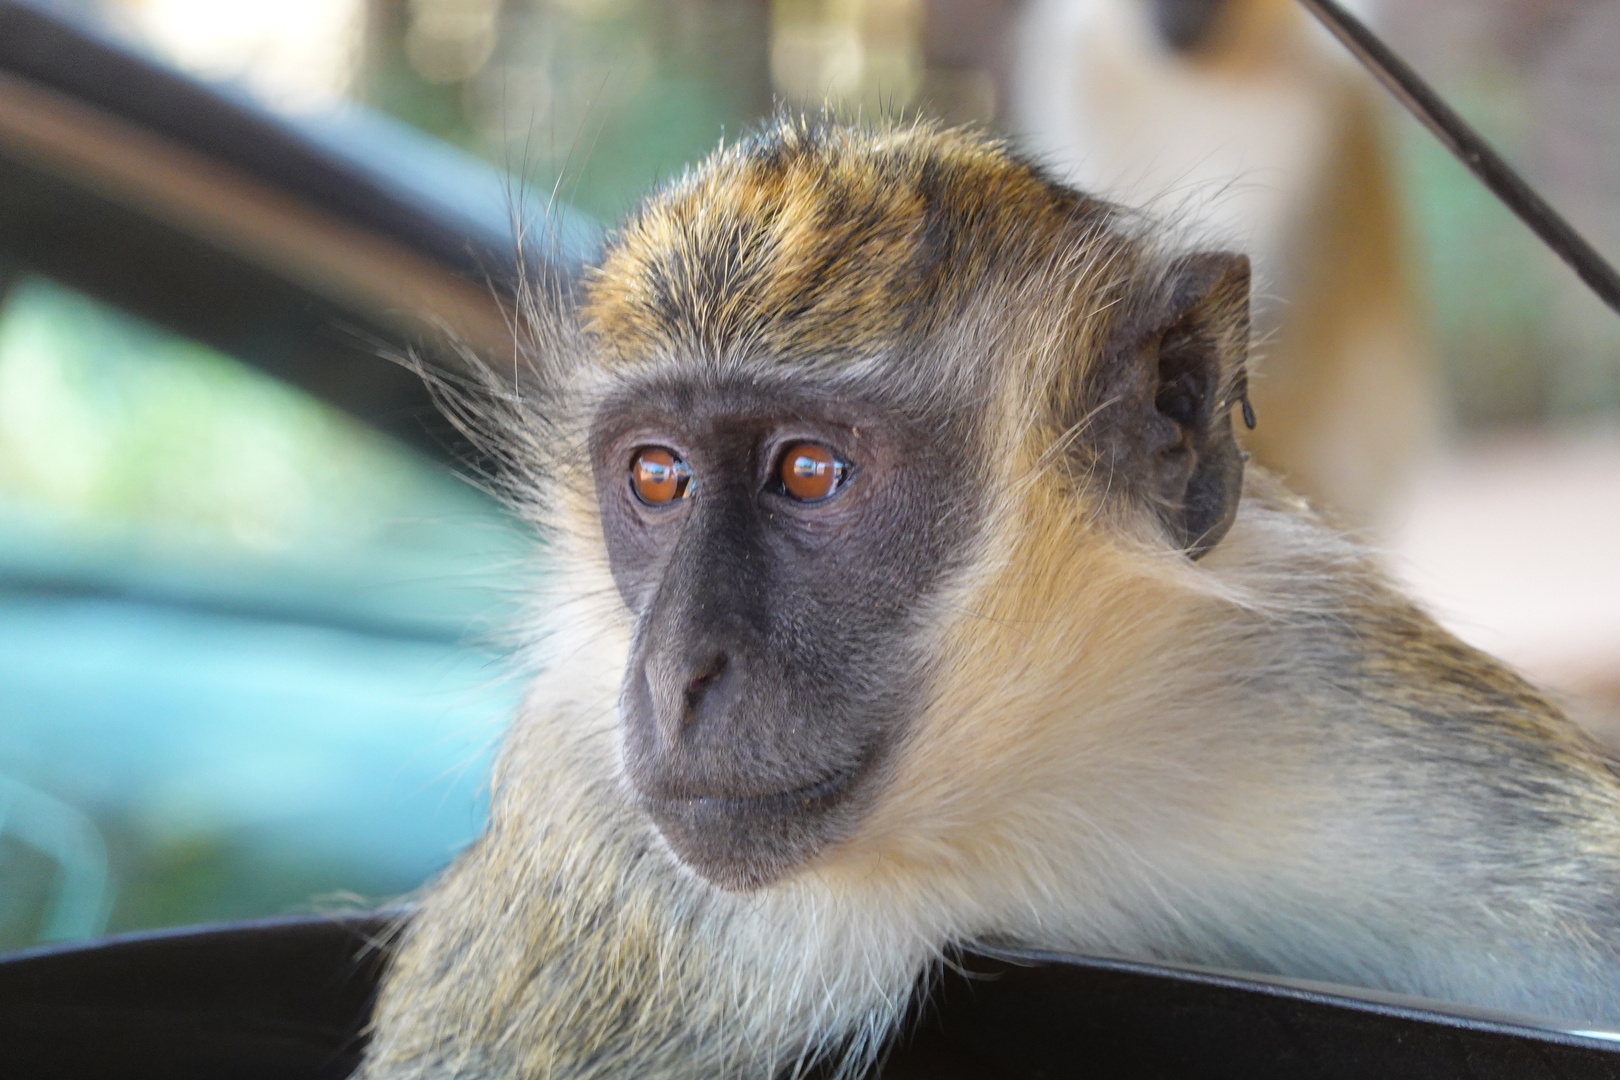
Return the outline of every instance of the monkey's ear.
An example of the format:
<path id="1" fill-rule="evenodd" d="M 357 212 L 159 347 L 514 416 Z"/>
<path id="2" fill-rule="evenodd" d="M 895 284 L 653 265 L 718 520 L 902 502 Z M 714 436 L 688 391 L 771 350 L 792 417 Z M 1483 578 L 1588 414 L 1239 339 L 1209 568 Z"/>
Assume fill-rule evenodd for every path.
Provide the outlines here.
<path id="1" fill-rule="evenodd" d="M 1129 305 L 1108 358 L 1100 365 L 1103 432 L 1113 477 L 1128 479 L 1124 486 L 1150 505 L 1175 543 L 1196 560 L 1221 541 L 1234 519 L 1241 493 L 1245 456 L 1236 442 L 1231 420 L 1231 406 L 1246 401 L 1246 363 L 1250 332 L 1250 268 L 1247 256 L 1228 253 L 1200 253 L 1179 258 Z"/>

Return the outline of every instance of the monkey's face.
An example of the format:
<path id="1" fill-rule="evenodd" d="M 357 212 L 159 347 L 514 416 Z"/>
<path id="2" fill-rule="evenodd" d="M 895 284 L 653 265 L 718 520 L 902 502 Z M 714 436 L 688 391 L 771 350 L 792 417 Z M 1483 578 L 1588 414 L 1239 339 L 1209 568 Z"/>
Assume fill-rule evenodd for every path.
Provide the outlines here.
<path id="1" fill-rule="evenodd" d="M 975 486 L 960 432 L 948 424 L 911 422 L 849 396 L 740 376 L 728 379 L 693 375 L 633 386 L 609 400 L 597 415 L 591 442 L 596 489 L 612 574 L 637 627 L 620 703 L 623 758 L 629 783 L 676 854 L 690 868 L 720 887 L 745 891 L 771 882 L 848 834 L 868 807 L 893 749 L 922 697 L 913 637 L 919 611 L 962 542 Z"/>
<path id="2" fill-rule="evenodd" d="M 1023 501 L 1055 493 L 1079 509 L 1046 537 L 1059 548 L 1092 534 L 1101 512 L 1196 558 L 1222 536 L 1236 507 L 1243 467 L 1226 412 L 1241 389 L 1247 334 L 1247 262 L 1218 254 L 1163 261 L 1114 231 L 1114 210 L 1056 185 L 994 144 L 920 126 L 875 137 L 791 120 L 720 155 L 633 214 L 589 279 L 583 322 L 592 355 L 580 375 L 597 509 L 610 569 L 634 627 L 618 712 L 624 775 L 640 804 L 684 865 L 724 889 L 755 890 L 827 853 L 892 796 L 885 783 L 911 763 L 941 689 L 974 676 L 972 633 L 950 629 L 975 617 L 972 594 L 1010 549 Z"/>

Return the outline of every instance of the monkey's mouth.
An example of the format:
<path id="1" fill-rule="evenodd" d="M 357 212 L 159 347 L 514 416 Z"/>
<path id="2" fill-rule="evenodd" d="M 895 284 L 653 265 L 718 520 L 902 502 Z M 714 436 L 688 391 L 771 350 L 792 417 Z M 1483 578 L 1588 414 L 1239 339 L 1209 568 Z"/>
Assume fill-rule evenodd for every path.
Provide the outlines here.
<path id="1" fill-rule="evenodd" d="M 811 811 L 837 801 L 864 767 L 859 765 L 831 772 L 820 779 L 799 787 L 768 794 L 744 796 L 699 795 L 690 797 L 688 801 L 696 802 L 705 810 L 756 815 L 770 815 Z"/>
<path id="2" fill-rule="evenodd" d="M 871 769 L 871 757 L 864 757 L 853 765 L 836 769 L 808 783 L 775 792 L 755 795 L 689 794 L 643 797 L 644 807 L 680 861 L 713 884 L 732 891 L 751 891 L 777 880 L 812 859 L 830 844 L 844 837 L 857 816 L 858 793 Z"/>

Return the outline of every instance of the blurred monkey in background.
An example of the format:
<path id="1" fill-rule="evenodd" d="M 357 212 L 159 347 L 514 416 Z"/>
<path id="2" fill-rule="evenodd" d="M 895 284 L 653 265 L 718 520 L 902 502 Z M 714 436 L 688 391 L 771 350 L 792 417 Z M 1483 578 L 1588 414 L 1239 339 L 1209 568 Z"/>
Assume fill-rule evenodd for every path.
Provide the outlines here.
<path id="1" fill-rule="evenodd" d="M 1030 0 L 1010 40 L 1008 124 L 1051 168 L 1083 188 L 1200 222 L 1215 241 L 1249 250 L 1256 267 L 1258 361 L 1251 390 L 1261 423 L 1244 441 L 1257 458 L 1352 526 L 1378 526 L 1398 502 L 1408 475 L 1435 439 L 1438 423 L 1431 358 L 1415 319 L 1392 167 L 1378 129 L 1376 87 L 1293 0 Z"/>

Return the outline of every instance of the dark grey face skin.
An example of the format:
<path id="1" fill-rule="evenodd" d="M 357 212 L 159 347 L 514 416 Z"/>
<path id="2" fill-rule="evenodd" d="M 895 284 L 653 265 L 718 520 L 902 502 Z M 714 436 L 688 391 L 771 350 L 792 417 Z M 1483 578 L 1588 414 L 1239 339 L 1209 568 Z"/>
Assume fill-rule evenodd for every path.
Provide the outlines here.
<path id="1" fill-rule="evenodd" d="M 1155 26 L 1166 45 L 1177 52 L 1192 52 L 1205 45 L 1215 31 L 1226 0 L 1147 0 Z"/>
<path id="2" fill-rule="evenodd" d="M 716 375 L 695 363 L 691 374 L 625 387 L 598 409 L 590 435 L 595 484 L 611 571 L 636 624 L 620 702 L 623 759 L 629 783 L 675 853 L 690 868 L 719 887 L 745 892 L 769 884 L 850 834 L 878 793 L 895 747 L 917 715 L 926 693 L 919 637 L 939 588 L 972 548 L 987 485 L 970 389 L 962 386 L 960 404 L 918 412 L 891 403 L 897 393 L 842 393 L 813 385 L 806 376 Z M 1158 513 L 1169 541 L 1195 559 L 1219 541 L 1236 514 L 1244 467 L 1228 414 L 1240 391 L 1247 339 L 1248 263 L 1241 257 L 1216 253 L 1183 257 L 1120 308 L 1108 347 L 1091 365 L 1090 388 L 1057 430 L 1086 425 L 1087 475 L 1108 477 L 1109 496 L 1142 502 Z M 784 453 L 800 442 L 818 444 L 849 465 L 847 478 L 832 496 L 811 503 L 793 499 L 778 478 Z M 635 495 L 631 470 L 639 451 L 655 448 L 681 459 L 691 469 L 692 496 L 652 506 Z M 914 370 L 915 358 L 900 358 L 896 370 Z"/>
<path id="3" fill-rule="evenodd" d="M 976 509 L 971 459 L 960 424 L 903 420 L 858 399 L 741 379 L 718 382 L 696 377 L 633 389 L 600 408 L 591 435 L 596 487 L 612 574 L 637 624 L 621 697 L 622 744 L 627 778 L 655 823 L 683 863 L 719 887 L 743 892 L 768 884 L 849 834 L 872 801 L 893 750 L 924 694 L 913 640 L 921 609 L 966 544 Z M 796 502 L 776 479 L 783 452 L 800 441 L 823 444 L 851 466 L 843 486 L 820 503 Z M 631 489 L 631 465 L 639 449 L 667 447 L 693 470 L 693 495 L 662 506 L 646 506 Z"/>

